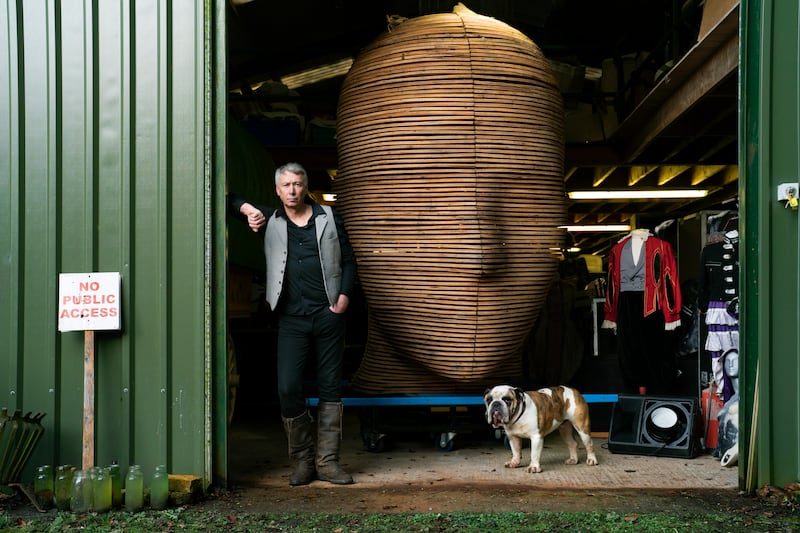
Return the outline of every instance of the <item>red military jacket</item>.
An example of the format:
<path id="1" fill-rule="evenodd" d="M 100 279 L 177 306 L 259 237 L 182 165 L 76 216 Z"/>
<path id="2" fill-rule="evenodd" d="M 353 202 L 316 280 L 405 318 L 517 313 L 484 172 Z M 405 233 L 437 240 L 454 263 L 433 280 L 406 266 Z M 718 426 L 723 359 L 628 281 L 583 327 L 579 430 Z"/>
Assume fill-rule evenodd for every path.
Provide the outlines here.
<path id="1" fill-rule="evenodd" d="M 671 245 L 666 241 L 649 235 L 644 244 L 645 275 L 644 288 L 644 316 L 648 316 L 660 309 L 664 315 L 665 323 L 665 329 L 676 329 L 680 324 L 680 315 L 682 304 L 682 300 L 675 259 Z M 618 242 L 611 250 L 608 261 L 608 284 L 604 308 L 605 320 L 616 325 L 620 282 L 620 257 L 624 246 L 631 236 L 627 236 Z"/>

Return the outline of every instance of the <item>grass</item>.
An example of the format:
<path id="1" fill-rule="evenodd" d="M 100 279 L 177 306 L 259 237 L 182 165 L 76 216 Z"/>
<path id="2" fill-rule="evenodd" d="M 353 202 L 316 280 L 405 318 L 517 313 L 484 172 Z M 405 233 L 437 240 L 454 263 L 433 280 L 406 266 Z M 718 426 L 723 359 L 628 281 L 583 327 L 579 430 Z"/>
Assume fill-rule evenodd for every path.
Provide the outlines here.
<path id="1" fill-rule="evenodd" d="M 622 515 L 614 512 L 502 513 L 459 513 L 436 514 L 432 513 L 364 514 L 355 513 L 335 514 L 272 514 L 240 513 L 228 515 L 212 511 L 199 511 L 190 507 L 135 513 L 118 511 L 102 514 L 93 513 L 78 515 L 65 512 L 57 512 L 23 518 L 0 513 L 0 531 L 37 532 L 58 532 L 78 529 L 94 532 L 226 531 L 231 532 L 329 532 L 333 533 L 400 532 L 472 533 L 501 532 L 612 532 L 781 531 L 800 531 L 800 516 L 793 514 L 782 516 L 766 513 L 749 516 L 725 514 L 650 514 Z"/>
<path id="2" fill-rule="evenodd" d="M 423 533 L 441 533 L 612 532 L 792 532 L 800 532 L 800 485 L 794 484 L 784 489 L 764 489 L 754 498 L 736 500 L 724 508 L 712 504 L 689 511 L 683 512 L 676 506 L 647 507 L 647 511 L 624 513 L 612 511 L 550 512 L 508 512 L 486 513 L 464 512 L 436 513 L 324 513 L 320 512 L 282 513 L 240 512 L 234 503 L 228 506 L 225 499 L 213 500 L 217 505 L 210 509 L 202 504 L 174 507 L 159 511 L 151 510 L 135 513 L 117 510 L 108 513 L 36 512 L 21 499 L 15 500 L 16 504 L 3 506 L 0 499 L 0 532 L 60 532 L 78 530 L 90 532 L 198 532 L 385 533 L 393 532 Z"/>

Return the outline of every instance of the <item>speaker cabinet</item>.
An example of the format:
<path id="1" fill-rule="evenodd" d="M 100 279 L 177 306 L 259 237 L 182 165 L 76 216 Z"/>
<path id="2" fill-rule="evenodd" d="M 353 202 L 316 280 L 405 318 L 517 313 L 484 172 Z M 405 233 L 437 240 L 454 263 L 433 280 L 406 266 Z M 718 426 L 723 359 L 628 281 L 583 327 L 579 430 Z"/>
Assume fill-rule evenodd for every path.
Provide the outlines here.
<path id="1" fill-rule="evenodd" d="M 690 458 L 696 457 L 702 450 L 697 430 L 700 419 L 696 398 L 680 398 L 627 395 L 620 394 L 612 409 L 608 443 L 608 450 L 614 453 Z"/>

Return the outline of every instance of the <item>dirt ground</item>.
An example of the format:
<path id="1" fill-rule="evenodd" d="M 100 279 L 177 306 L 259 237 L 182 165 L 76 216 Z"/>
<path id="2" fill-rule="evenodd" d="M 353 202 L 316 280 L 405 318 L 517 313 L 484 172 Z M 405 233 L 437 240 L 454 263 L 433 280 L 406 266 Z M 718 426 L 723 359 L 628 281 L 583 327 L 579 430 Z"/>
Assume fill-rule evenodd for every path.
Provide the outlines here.
<path id="1" fill-rule="evenodd" d="M 295 488 L 234 488 L 228 491 L 221 491 L 202 504 L 203 507 L 226 513 L 417 513 L 484 512 L 488 513 L 509 512 L 580 512 L 601 511 L 629 515 L 649 513 L 705 513 L 770 514 L 791 513 L 791 509 L 782 506 L 780 499 L 745 496 L 730 490 L 717 491 L 705 489 L 616 489 L 592 490 L 522 488 L 489 482 L 484 482 L 463 486 L 441 484 L 434 486 L 389 486 L 382 489 L 310 486 Z"/>
<path id="2" fill-rule="evenodd" d="M 189 505 L 190 511 L 211 511 L 227 516 L 272 513 L 286 514 L 317 513 L 357 513 L 361 514 L 470 512 L 474 513 L 533 512 L 613 512 L 627 517 L 655 513 L 678 514 L 728 514 L 741 517 L 764 518 L 797 517 L 798 511 L 788 505 L 780 493 L 747 496 L 730 489 L 721 490 L 699 489 L 599 489 L 591 490 L 569 489 L 543 489 L 533 486 L 525 488 L 494 482 L 481 482 L 458 486 L 446 483 L 423 486 L 414 484 L 387 486 L 379 490 L 369 487 L 337 487 L 315 483 L 305 487 L 253 487 L 233 486 L 226 489 L 212 489 L 202 501 Z M 40 514 L 20 494 L 13 497 L 0 497 L 0 514 L 6 513 L 20 518 L 56 516 L 52 509 L 45 515 Z"/>

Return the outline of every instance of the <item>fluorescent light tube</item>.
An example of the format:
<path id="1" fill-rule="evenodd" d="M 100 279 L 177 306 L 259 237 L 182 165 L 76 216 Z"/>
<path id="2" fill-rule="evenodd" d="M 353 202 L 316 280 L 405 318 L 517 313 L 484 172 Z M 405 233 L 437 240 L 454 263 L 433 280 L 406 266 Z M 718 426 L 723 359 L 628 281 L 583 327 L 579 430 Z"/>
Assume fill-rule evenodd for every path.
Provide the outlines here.
<path id="1" fill-rule="evenodd" d="M 557 226 L 560 228 L 564 229 L 569 232 L 622 232 L 631 230 L 631 226 L 627 224 L 609 224 L 605 225 L 571 225 Z"/>
<path id="2" fill-rule="evenodd" d="M 707 196 L 709 190 L 691 189 L 657 189 L 655 190 L 594 190 L 572 191 L 567 193 L 570 199 L 577 200 L 588 200 L 611 199 L 634 200 L 669 199 L 686 198 L 701 198 Z"/>

